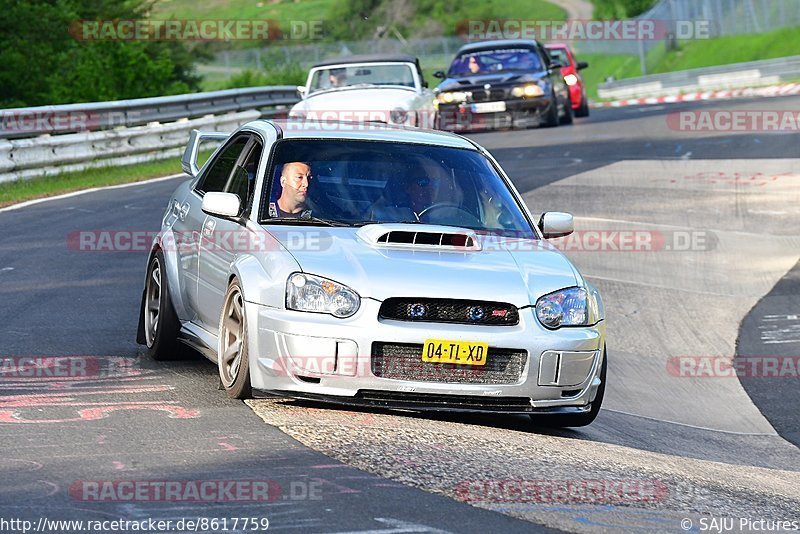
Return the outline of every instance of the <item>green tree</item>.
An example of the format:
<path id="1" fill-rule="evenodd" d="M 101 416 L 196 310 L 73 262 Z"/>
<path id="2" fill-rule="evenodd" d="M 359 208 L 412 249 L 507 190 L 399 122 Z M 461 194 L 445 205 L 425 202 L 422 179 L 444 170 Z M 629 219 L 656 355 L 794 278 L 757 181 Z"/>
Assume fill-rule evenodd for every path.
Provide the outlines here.
<path id="1" fill-rule="evenodd" d="M 591 0 L 595 6 L 595 17 L 601 19 L 623 19 L 637 16 L 643 13 L 652 7 L 656 2 L 656 0 Z"/>
<path id="2" fill-rule="evenodd" d="M 145 18 L 151 4 L 143 0 L 118 1 L 112 0 L 7 0 L 0 14 L 0 27 L 4 28 L 0 36 L 0 108 L 121 99 L 174 94 L 199 90 L 199 78 L 193 72 L 193 54 L 184 43 L 147 41 L 88 41 L 76 39 L 69 31 L 83 20 L 132 20 Z"/>
<path id="3" fill-rule="evenodd" d="M 330 32 L 329 36 L 334 39 L 351 40 L 371 36 L 380 22 L 375 11 L 382 5 L 382 0 L 336 0 L 329 9 L 326 20 L 342 21 L 340 24 L 332 24 L 326 27 Z"/>

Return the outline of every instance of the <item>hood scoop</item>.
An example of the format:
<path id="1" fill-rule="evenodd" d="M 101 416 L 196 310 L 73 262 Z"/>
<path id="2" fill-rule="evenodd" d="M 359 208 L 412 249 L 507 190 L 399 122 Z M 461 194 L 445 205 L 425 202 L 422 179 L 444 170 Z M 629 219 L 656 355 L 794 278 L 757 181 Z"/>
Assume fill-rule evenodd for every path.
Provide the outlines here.
<path id="1" fill-rule="evenodd" d="M 475 231 L 444 226 L 399 223 L 397 224 L 377 224 L 364 226 L 356 233 L 362 240 L 373 246 L 380 247 L 432 250 L 463 251 L 478 251 L 482 249 Z"/>

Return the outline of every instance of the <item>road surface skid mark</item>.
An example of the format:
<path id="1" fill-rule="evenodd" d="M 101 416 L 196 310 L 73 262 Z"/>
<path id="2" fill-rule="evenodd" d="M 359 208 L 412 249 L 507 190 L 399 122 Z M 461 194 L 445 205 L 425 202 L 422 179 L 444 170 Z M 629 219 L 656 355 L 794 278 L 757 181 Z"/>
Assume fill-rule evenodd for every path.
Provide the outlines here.
<path id="1" fill-rule="evenodd" d="M 9 395 L 0 397 L 0 423 L 48 424 L 100 420 L 114 412 L 133 410 L 153 410 L 166 413 L 168 417 L 182 419 L 200 417 L 200 411 L 181 407 L 170 401 L 156 400 L 105 401 L 96 399 L 101 396 L 111 396 L 116 399 L 121 395 L 136 395 L 169 392 L 175 388 L 169 385 L 121 385 L 96 388 L 83 388 L 67 391 L 55 389 L 49 392 L 24 395 Z M 63 411 L 66 406 L 71 413 L 65 417 Z"/>

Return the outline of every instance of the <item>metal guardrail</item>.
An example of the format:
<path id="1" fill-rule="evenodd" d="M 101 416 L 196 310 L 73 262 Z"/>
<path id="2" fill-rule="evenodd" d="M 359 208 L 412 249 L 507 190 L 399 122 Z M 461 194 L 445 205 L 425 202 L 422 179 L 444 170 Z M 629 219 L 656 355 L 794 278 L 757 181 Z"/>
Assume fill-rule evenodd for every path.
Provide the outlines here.
<path id="1" fill-rule="evenodd" d="M 4 109 L 0 111 L 0 138 L 10 139 L 32 137 L 47 134 L 62 134 L 146 125 L 153 122 L 163 123 L 206 116 L 293 104 L 301 99 L 295 86 L 269 86 L 160 97 L 64 105 Z"/>
<path id="2" fill-rule="evenodd" d="M 124 165 L 173 157 L 176 163 L 175 172 L 180 172 L 179 158 L 185 148 L 191 129 L 231 132 L 244 123 L 263 117 L 263 113 L 257 110 L 248 110 L 164 123 L 157 123 L 99 131 L 88 131 L 58 135 L 49 135 L 20 139 L 0 139 L 0 183 L 107 166 Z"/>
<path id="3" fill-rule="evenodd" d="M 687 70 L 620 80 L 601 84 L 598 89 L 598 96 L 603 99 L 661 96 L 685 92 L 746 87 L 771 84 L 800 78 L 800 56 L 789 57 Z"/>

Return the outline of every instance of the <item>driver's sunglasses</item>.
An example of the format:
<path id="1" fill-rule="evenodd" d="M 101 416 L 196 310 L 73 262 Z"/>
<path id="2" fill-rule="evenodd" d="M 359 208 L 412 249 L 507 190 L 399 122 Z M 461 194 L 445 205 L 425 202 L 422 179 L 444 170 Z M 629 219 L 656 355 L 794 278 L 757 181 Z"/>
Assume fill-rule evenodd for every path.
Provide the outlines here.
<path id="1" fill-rule="evenodd" d="M 430 185 L 437 186 L 439 182 L 438 178 L 423 177 L 415 180 L 415 183 L 420 187 L 427 187 Z"/>

